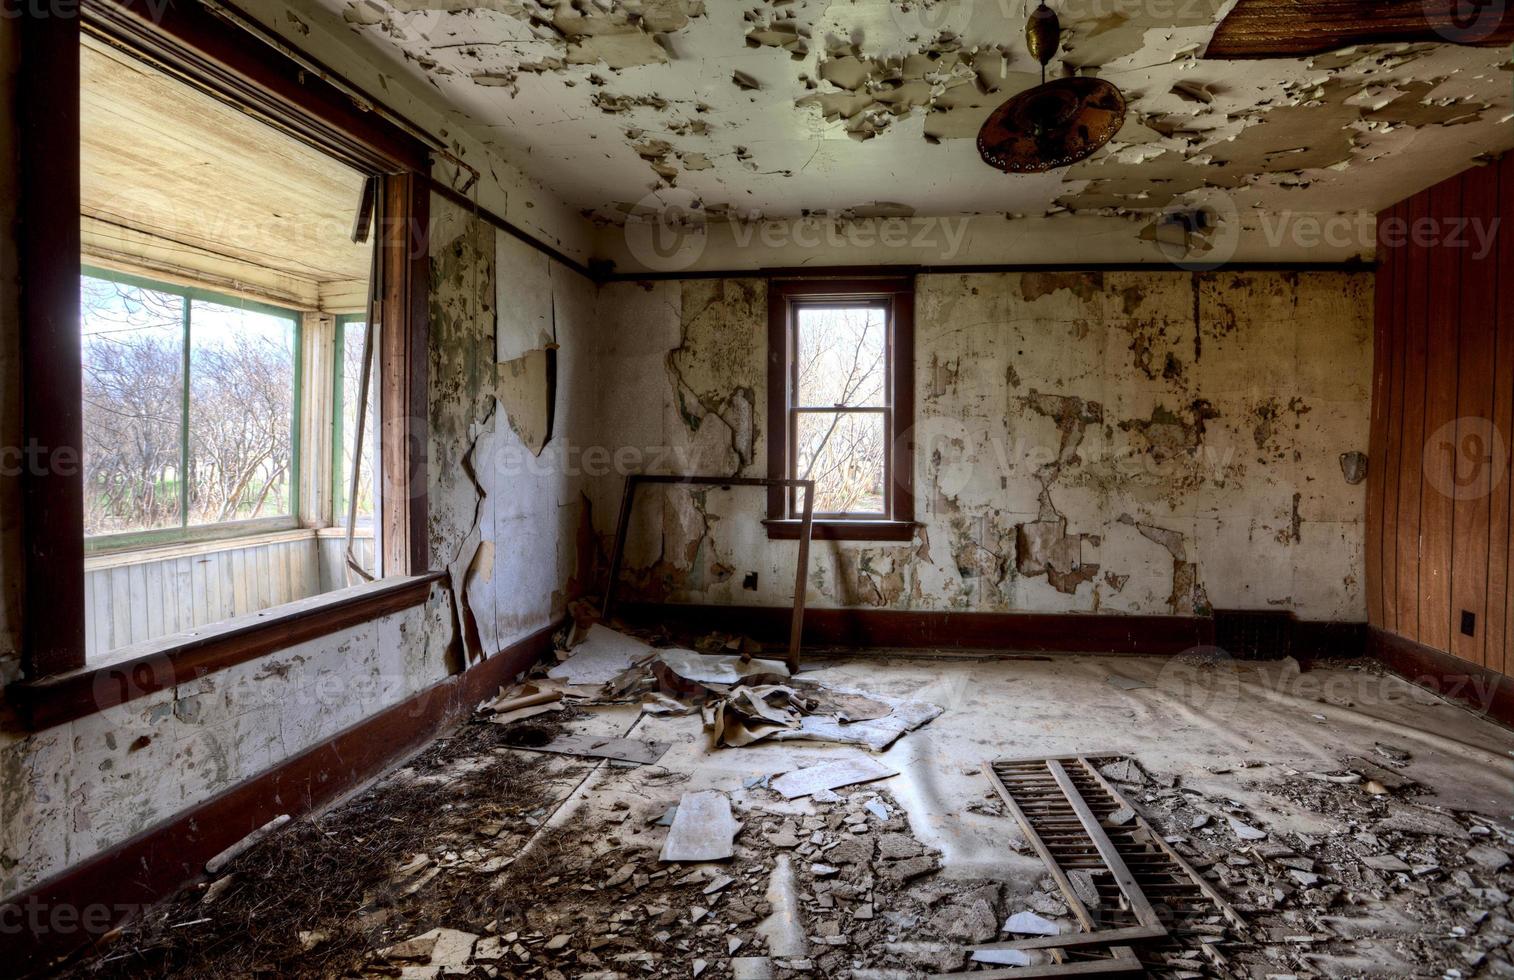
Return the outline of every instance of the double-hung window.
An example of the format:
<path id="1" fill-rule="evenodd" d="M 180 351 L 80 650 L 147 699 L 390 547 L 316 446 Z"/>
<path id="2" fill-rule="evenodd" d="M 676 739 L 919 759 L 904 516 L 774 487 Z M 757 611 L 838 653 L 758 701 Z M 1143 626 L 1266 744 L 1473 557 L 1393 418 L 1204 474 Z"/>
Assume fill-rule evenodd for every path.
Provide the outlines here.
<path id="1" fill-rule="evenodd" d="M 770 284 L 769 469 L 775 475 L 815 481 L 816 537 L 907 540 L 913 528 L 911 429 L 912 405 L 913 288 L 911 279 L 774 281 Z M 803 503 L 800 489 L 770 494 L 769 534 L 779 538 L 794 535 Z"/>

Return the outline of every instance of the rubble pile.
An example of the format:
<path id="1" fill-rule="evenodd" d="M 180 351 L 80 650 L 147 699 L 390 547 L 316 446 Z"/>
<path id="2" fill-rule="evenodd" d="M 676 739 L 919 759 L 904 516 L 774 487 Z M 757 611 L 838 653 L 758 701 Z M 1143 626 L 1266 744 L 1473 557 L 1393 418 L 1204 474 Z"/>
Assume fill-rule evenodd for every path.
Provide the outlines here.
<path id="1" fill-rule="evenodd" d="M 1514 836 L 1493 821 L 1416 802 L 1427 791 L 1394 769 L 1411 759 L 1407 751 L 1380 743 L 1374 758 L 1347 757 L 1336 770 L 1306 772 L 1249 760 L 1210 768 L 1211 775 L 1237 777 L 1238 795 L 1278 797 L 1349 829 L 1341 834 L 1276 833 L 1239 801 L 1200 792 L 1173 778 L 1152 777 L 1136 768 L 1110 775 L 1167 835 L 1166 840 L 1221 888 L 1253 925 L 1253 942 L 1235 959 L 1255 975 L 1373 973 L 1514 976 L 1514 863 Z"/>

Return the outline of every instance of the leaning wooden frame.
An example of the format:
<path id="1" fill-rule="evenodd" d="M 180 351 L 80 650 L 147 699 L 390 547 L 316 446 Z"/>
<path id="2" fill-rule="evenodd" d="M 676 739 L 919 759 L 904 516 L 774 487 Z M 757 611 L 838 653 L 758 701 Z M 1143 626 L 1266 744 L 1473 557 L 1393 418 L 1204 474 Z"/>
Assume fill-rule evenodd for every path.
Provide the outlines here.
<path id="1" fill-rule="evenodd" d="M 809 479 L 774 479 L 770 478 L 631 474 L 626 479 L 612 552 L 609 573 L 601 609 L 601 617 L 608 622 L 612 610 L 614 591 L 619 574 L 637 489 L 644 484 L 682 486 L 710 486 L 728 489 L 733 487 L 798 488 L 805 490 L 800 533 L 792 620 L 786 662 L 790 671 L 797 671 L 800 665 L 800 654 L 805 602 L 809 553 L 813 524 L 814 481 Z"/>

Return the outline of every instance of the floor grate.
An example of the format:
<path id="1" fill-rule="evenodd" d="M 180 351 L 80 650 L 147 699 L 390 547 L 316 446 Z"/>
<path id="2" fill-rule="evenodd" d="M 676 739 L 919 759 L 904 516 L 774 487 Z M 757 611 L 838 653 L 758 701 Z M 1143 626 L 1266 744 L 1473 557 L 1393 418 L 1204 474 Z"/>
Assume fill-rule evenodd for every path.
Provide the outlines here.
<path id="1" fill-rule="evenodd" d="M 993 783 L 1030 844 L 1043 860 L 1079 927 L 1079 932 L 976 946 L 975 950 L 1049 951 L 1057 961 L 1054 972 L 1030 974 L 1022 967 L 965 974 L 985 980 L 995 976 L 1058 976 L 1089 972 L 1110 972 L 1131 964 L 1114 951 L 1128 945 L 1139 962 L 1133 968 L 1158 975 L 1193 974 L 1196 963 L 1221 971 L 1226 969 L 1225 945 L 1247 932 L 1243 918 L 1161 835 L 1101 771 L 1121 756 L 1071 756 L 997 761 L 990 765 Z M 1104 954 L 1097 967 L 1086 959 L 1097 952 Z"/>

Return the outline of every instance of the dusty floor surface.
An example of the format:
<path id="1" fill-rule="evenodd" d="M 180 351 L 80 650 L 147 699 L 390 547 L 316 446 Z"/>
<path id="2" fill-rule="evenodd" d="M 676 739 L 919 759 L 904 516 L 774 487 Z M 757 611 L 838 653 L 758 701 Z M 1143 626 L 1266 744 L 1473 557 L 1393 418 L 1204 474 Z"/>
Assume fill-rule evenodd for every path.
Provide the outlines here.
<path id="1" fill-rule="evenodd" d="M 317 819 L 300 822 L 239 859 L 229 876 L 188 890 L 73 971 L 79 975 L 223 976 L 758 977 L 823 976 L 886 980 L 970 969 L 967 946 L 1004 939 L 1005 918 L 1027 910 L 1054 920 L 1068 911 L 991 786 L 985 764 L 992 759 L 1071 754 L 1130 757 L 1141 766 L 1120 787 L 1246 918 L 1250 936 L 1217 946 L 1215 957 L 1171 955 L 1153 973 L 1169 976 L 1512 976 L 1514 953 L 1514 734 L 1377 670 L 1346 665 L 1300 672 L 1292 662 L 1248 663 L 1190 658 L 1008 657 L 893 653 L 811 658 L 803 675 L 835 686 L 932 701 L 946 711 L 878 756 L 899 775 L 812 798 L 785 800 L 763 778 L 829 759 L 866 754 L 859 747 L 791 740 L 709 751 L 699 716 L 655 716 L 630 703 L 560 711 L 508 725 L 470 723 L 368 792 Z M 722 790 L 742 823 L 732 860 L 702 865 L 663 864 L 658 855 L 669 830 L 658 822 L 686 791 Z M 658 763 L 639 767 L 510 749 L 507 744 L 567 730 L 672 743 Z"/>

